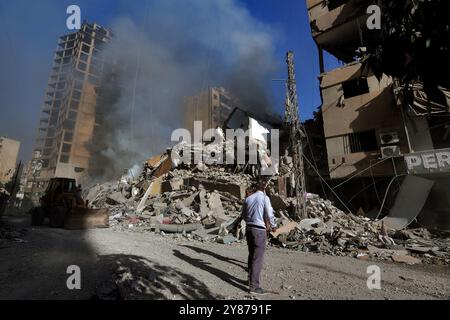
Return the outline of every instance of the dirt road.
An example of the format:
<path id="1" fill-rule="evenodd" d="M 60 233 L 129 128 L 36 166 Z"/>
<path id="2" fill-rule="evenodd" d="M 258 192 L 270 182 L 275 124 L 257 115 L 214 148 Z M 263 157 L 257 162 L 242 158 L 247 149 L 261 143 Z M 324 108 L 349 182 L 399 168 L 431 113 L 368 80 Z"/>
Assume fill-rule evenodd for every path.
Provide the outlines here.
<path id="1" fill-rule="evenodd" d="M 144 293 L 129 298 L 160 299 L 253 299 L 246 291 L 246 265 L 247 251 L 245 243 L 236 243 L 229 245 L 193 241 L 152 234 L 142 234 L 101 229 L 85 231 L 71 231 L 41 227 L 28 227 L 28 216 L 13 217 L 5 216 L 6 220 L 16 228 L 26 227 L 25 242 L 12 242 L 0 248 L 0 299 L 73 299 L 114 298 L 117 290 L 112 281 L 118 274 Z M 262 282 L 265 288 L 279 293 L 264 297 L 270 299 L 450 299 L 450 271 L 447 267 L 367 262 L 348 257 L 323 256 L 318 254 L 298 252 L 268 247 Z M 68 265 L 78 265 L 81 270 L 81 290 L 69 290 L 65 283 L 70 274 L 66 273 Z M 381 289 L 368 290 L 366 283 L 368 276 L 367 267 L 374 264 L 381 268 Z"/>

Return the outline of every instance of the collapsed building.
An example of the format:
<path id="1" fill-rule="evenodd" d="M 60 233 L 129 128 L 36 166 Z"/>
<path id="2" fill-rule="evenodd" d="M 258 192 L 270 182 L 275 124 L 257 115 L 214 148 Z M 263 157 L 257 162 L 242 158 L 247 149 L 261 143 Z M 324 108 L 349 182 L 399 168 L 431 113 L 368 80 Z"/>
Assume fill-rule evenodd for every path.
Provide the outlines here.
<path id="1" fill-rule="evenodd" d="M 424 117 L 424 96 L 418 84 L 414 101 L 409 110 L 395 92 L 394 80 L 386 76 L 378 80 L 361 60 L 353 61 L 354 53 L 360 46 L 358 29 L 364 16 L 363 11 L 356 11 L 344 1 L 307 1 L 314 37 L 319 47 L 321 92 L 323 103 L 319 116 L 321 121 L 319 130 L 308 124 L 300 125 L 294 75 L 289 73 L 285 121 L 269 115 L 253 113 L 247 110 L 225 89 L 213 87 L 185 100 L 187 131 L 195 133 L 194 121 L 201 121 L 203 130 L 212 129 L 215 137 L 206 141 L 181 142 L 145 162 L 138 174 L 132 169 L 118 180 L 95 185 L 85 191 L 84 197 L 92 208 L 108 208 L 111 214 L 108 223 L 112 228 L 128 232 L 156 232 L 205 241 L 232 243 L 243 238 L 245 224 L 235 225 L 235 220 L 240 214 L 243 200 L 252 185 L 266 169 L 268 191 L 280 228 L 271 234 L 271 243 L 291 249 L 337 255 L 348 255 L 363 259 L 378 258 L 410 263 L 426 262 L 450 264 L 448 241 L 435 236 L 423 228 L 404 230 L 416 217 L 419 211 L 426 211 L 428 201 L 441 190 L 437 183 L 419 177 L 419 159 L 429 170 L 433 162 L 429 155 L 417 155 L 412 152 L 445 147 L 445 143 L 429 133 L 430 119 Z M 51 118 L 57 118 L 44 132 L 49 148 L 37 148 L 37 175 L 32 178 L 39 188 L 45 188 L 46 170 L 52 174 L 72 177 L 74 171 L 80 179 L 88 166 L 89 151 L 82 142 L 86 158 L 83 166 L 53 166 L 80 154 L 67 147 L 62 137 L 71 138 L 70 123 L 79 129 L 84 126 L 65 121 L 75 113 L 67 113 L 68 103 L 65 99 L 62 117 L 56 96 L 49 101 Z M 324 71 L 322 50 L 327 50 L 347 64 L 329 72 Z M 236 148 L 236 138 L 224 134 L 229 129 L 246 131 L 241 163 Z M 446 165 L 447 159 L 444 149 L 436 154 L 435 163 Z M 437 115 L 448 112 L 445 106 L 433 104 L 432 112 Z M 279 149 L 273 147 L 271 136 L 278 129 Z M 97 104 L 85 97 L 83 101 L 90 105 L 90 113 L 96 114 L 92 107 Z M 443 223 L 433 220 L 431 229 L 442 229 Z M 319 154 L 311 141 L 318 141 L 323 147 Z M 77 81 L 68 86 L 72 99 Z M 293 57 L 288 52 L 288 72 L 295 70 L 289 61 Z M 199 154 L 201 161 L 194 163 L 182 158 L 195 159 Z M 58 139 L 52 140 L 53 129 L 58 129 Z M 249 160 L 256 149 L 256 163 Z M 61 61 L 57 60 L 56 72 L 60 72 Z M 412 118 L 410 109 L 420 113 Z M 102 92 L 108 96 L 114 87 Z M 230 232 L 237 227 L 239 231 L 235 235 Z M 65 37 L 64 48 L 70 51 Z M 298 164 L 305 158 L 306 166 Z M 440 197 L 441 202 L 449 197 Z"/>
<path id="2" fill-rule="evenodd" d="M 450 92 L 440 86 L 437 96 L 427 97 L 420 82 L 410 83 L 407 88 L 400 88 L 396 80 L 386 75 L 376 77 L 366 62 L 363 54 L 367 43 L 371 38 L 365 25 L 369 15 L 365 12 L 371 1 L 335 1 L 307 0 L 307 5 L 312 35 L 318 47 L 320 70 L 320 87 L 322 100 L 321 113 L 327 156 L 328 179 L 334 191 L 329 197 L 339 196 L 353 212 L 375 219 L 387 216 L 385 221 L 389 228 L 403 229 L 413 222 L 431 229 L 450 230 L 450 181 L 449 177 L 450 161 L 450 148 L 448 115 L 450 110 Z M 323 51 L 327 51 L 345 64 L 329 72 L 324 70 Z"/>
<path id="3" fill-rule="evenodd" d="M 378 79 L 362 60 L 354 60 L 354 52 L 360 48 L 360 26 L 366 17 L 361 5 L 354 11 L 353 1 L 312 1 L 308 2 L 313 36 L 319 48 L 321 94 L 323 104 L 315 120 L 299 125 L 297 101 L 291 54 L 287 56 L 289 74 L 285 121 L 269 115 L 249 113 L 225 88 L 211 87 L 196 95 L 185 99 L 185 131 L 195 134 L 195 121 L 200 121 L 202 130 L 212 129 L 214 138 L 205 141 L 183 141 L 145 162 L 139 175 L 133 169 L 117 181 L 98 184 L 85 191 L 85 198 L 93 208 L 107 207 L 110 211 L 109 226 L 127 232 L 156 232 L 163 235 L 170 234 L 192 240 L 232 243 L 243 238 L 245 223 L 237 227 L 234 222 L 241 212 L 242 204 L 250 186 L 259 178 L 263 169 L 271 169 L 267 181 L 268 191 L 280 228 L 270 236 L 272 244 L 291 249 L 337 255 L 348 255 L 361 259 L 385 259 L 412 264 L 419 262 L 449 264 L 448 240 L 417 225 L 405 231 L 421 210 L 425 210 L 437 184 L 409 172 L 407 156 L 414 152 L 436 148 L 439 144 L 428 135 L 429 119 L 419 115 L 412 117 L 404 101 L 396 94 L 394 81 L 385 75 Z M 246 131 L 243 162 L 238 161 L 235 138 L 224 135 L 227 129 Z M 324 72 L 323 49 L 347 64 L 332 71 Z M 273 129 L 279 129 L 279 153 L 274 156 L 270 136 Z M 249 163 L 252 148 L 257 151 L 257 163 Z M 416 110 L 425 110 L 416 99 L 414 105 Z M 416 97 L 425 99 L 418 85 Z M 446 157 L 441 154 L 436 162 L 445 163 Z M 300 169 L 299 160 L 304 158 L 307 164 Z M 430 229 L 445 229 L 435 223 Z M 436 114 L 449 111 L 441 106 Z M 306 174 L 304 182 L 299 176 Z M 201 162 L 191 162 L 198 157 Z"/>
<path id="4" fill-rule="evenodd" d="M 219 87 L 209 87 L 209 88 L 193 96 L 188 97 L 184 99 L 184 118 L 183 116 L 184 124 L 184 128 L 188 129 L 192 133 L 194 129 L 193 127 L 194 121 L 201 121 L 203 128 L 215 128 L 221 125 L 228 117 L 233 110 L 233 106 L 237 103 L 237 99 L 223 88 Z"/>
<path id="5" fill-rule="evenodd" d="M 279 119 L 255 115 L 236 106 L 223 124 L 217 128 L 215 140 L 197 143 L 179 142 L 164 153 L 153 157 L 143 163 L 140 174 L 131 170 L 116 181 L 96 185 L 84 191 L 84 197 L 92 208 L 108 208 L 110 212 L 109 227 L 122 232 L 155 232 L 165 236 L 181 237 L 191 241 L 213 241 L 224 244 L 231 244 L 245 239 L 245 223 L 236 226 L 235 220 L 241 213 L 243 201 L 249 191 L 249 187 L 260 178 L 265 166 L 274 169 L 267 177 L 267 190 L 280 228 L 271 234 L 271 243 L 276 246 L 297 250 L 344 256 L 352 256 L 359 259 L 387 260 L 412 264 L 421 263 L 450 264 L 450 253 L 448 249 L 448 240 L 437 237 L 424 229 L 417 229 L 397 231 L 386 229 L 384 223 L 342 211 L 329 200 L 324 200 L 316 194 L 305 192 L 303 196 L 306 216 L 296 221 L 298 200 L 291 185 L 293 171 L 293 163 L 286 145 L 280 146 L 280 162 L 271 161 L 271 141 L 266 135 L 273 128 L 281 129 L 280 136 L 285 137 L 286 131 Z M 224 135 L 225 129 L 241 129 L 246 131 L 244 163 L 240 164 L 234 156 L 232 162 L 224 161 L 231 155 L 235 155 L 235 137 Z M 259 163 L 249 162 L 249 150 L 257 144 Z M 195 163 L 194 158 L 199 154 L 202 161 Z"/>

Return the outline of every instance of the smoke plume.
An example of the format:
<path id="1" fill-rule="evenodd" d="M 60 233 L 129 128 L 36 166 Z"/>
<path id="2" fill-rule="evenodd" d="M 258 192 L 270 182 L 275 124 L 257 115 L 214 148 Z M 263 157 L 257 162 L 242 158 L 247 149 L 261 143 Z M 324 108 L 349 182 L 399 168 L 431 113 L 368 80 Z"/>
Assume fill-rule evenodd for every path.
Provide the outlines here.
<path id="1" fill-rule="evenodd" d="M 101 126 L 91 147 L 93 154 L 90 173 L 96 180 L 113 179 L 127 168 L 165 150 L 170 144 L 170 135 L 173 130 L 182 126 L 183 99 L 206 89 L 210 86 L 222 86 L 228 89 L 248 108 L 258 112 L 271 110 L 267 86 L 275 70 L 274 47 L 274 31 L 250 15 L 248 11 L 234 0 L 222 0 L 214 1 L 194 0 L 173 1 L 173 0 L 150 1 L 142 8 L 145 19 L 139 24 L 126 17 L 117 18 L 110 26 L 114 34 L 114 38 L 104 51 L 106 61 L 105 76 L 114 78 L 101 92 L 102 100 L 97 109 Z"/>

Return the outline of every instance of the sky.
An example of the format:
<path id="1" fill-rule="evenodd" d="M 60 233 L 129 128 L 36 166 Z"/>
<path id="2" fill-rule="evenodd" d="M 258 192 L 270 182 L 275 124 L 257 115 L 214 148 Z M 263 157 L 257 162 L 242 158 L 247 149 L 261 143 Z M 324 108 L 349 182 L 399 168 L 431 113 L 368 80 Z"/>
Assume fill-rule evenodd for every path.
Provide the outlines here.
<path id="1" fill-rule="evenodd" d="M 26 0 L 0 0 L 0 51 L 2 56 L 0 61 L 0 135 L 21 141 L 20 160 L 26 161 L 30 159 L 43 100 L 58 37 L 69 32 L 66 27 L 66 8 L 73 3 L 81 8 L 82 20 L 99 23 L 104 26 L 111 26 L 118 17 L 126 17 L 138 27 L 145 22 L 145 9 L 154 7 L 143 0 L 42 0 L 38 1 Z M 243 12 L 253 18 L 253 25 L 262 28 L 270 35 L 274 50 L 273 57 L 277 61 L 273 78 L 262 79 L 269 89 L 268 95 L 273 109 L 282 114 L 284 106 L 285 83 L 274 79 L 286 79 L 285 55 L 288 50 L 294 51 L 296 67 L 297 87 L 299 99 L 300 116 L 302 120 L 309 119 L 320 104 L 319 82 L 317 78 L 319 73 L 317 50 L 311 35 L 305 0 L 192 0 L 198 3 L 203 1 L 206 7 L 211 1 L 224 1 L 235 9 L 239 9 L 238 14 Z M 337 59 L 325 54 L 325 70 L 331 70 L 339 65 Z M 176 19 L 178 12 L 170 17 Z M 148 0 L 149 3 L 163 0 Z M 181 3 L 186 0 L 177 0 Z"/>

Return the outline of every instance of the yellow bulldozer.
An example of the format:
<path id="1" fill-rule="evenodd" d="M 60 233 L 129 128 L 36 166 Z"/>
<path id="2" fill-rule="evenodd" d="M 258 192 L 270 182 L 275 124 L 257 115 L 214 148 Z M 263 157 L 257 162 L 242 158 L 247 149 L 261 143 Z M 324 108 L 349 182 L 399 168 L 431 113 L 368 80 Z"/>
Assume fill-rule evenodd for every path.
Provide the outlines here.
<path id="1" fill-rule="evenodd" d="M 48 219 L 49 226 L 55 228 L 62 228 L 74 230 L 77 229 L 103 228 L 109 227 L 109 209 L 92 209 L 88 208 L 88 204 L 81 198 L 81 188 L 77 187 L 75 179 L 63 178 L 52 178 L 49 183 L 44 194 L 40 199 L 40 206 L 31 210 L 31 224 L 34 226 L 40 226 L 45 224 L 46 219 Z"/>

